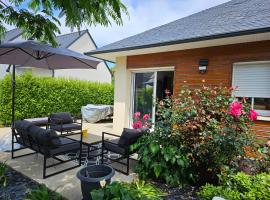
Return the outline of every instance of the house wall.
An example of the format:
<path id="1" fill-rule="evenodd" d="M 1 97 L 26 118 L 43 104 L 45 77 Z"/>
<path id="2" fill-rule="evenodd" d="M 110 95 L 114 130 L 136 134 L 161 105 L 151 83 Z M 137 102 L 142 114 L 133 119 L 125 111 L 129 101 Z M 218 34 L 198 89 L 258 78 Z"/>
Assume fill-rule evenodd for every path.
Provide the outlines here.
<path id="1" fill-rule="evenodd" d="M 232 71 L 233 63 L 238 62 L 259 61 L 270 60 L 270 49 L 269 51 L 270 41 L 263 41 L 261 42 L 257 42 L 222 46 L 203 48 L 188 50 L 177 51 L 161 53 L 132 56 L 128 56 L 126 65 L 127 71 L 127 75 L 132 69 L 141 68 L 147 68 L 171 66 L 175 66 L 174 87 L 174 93 L 177 93 L 184 82 L 192 87 L 197 87 L 202 84 L 202 80 L 205 80 L 206 84 L 213 85 L 218 85 L 231 86 L 232 82 Z M 203 58 L 209 59 L 209 64 L 207 68 L 207 72 L 201 75 L 198 71 L 198 61 Z M 263 122 L 263 134 L 270 131 L 270 122 Z M 117 124 L 117 129 L 120 130 L 120 127 L 128 127 L 128 122 L 122 123 L 121 125 Z M 262 126 L 260 125 L 262 122 L 256 124 L 256 130 L 260 130 Z M 125 119 L 128 119 L 129 114 L 127 114 Z M 130 80 L 128 87 L 130 87 L 131 81 Z M 118 84 L 116 84 L 116 92 Z M 129 100 L 126 100 L 128 104 Z M 115 116 L 116 119 L 119 116 Z"/>
<path id="2" fill-rule="evenodd" d="M 104 83 L 111 83 L 111 74 L 104 62 L 101 62 L 97 67 L 97 69 L 71 69 L 55 70 L 55 77 L 62 77 L 76 79 L 85 80 Z M 83 53 L 96 49 L 96 48 L 89 35 L 88 34 L 84 34 L 75 42 L 70 46 L 69 45 L 68 49 L 84 54 Z"/>

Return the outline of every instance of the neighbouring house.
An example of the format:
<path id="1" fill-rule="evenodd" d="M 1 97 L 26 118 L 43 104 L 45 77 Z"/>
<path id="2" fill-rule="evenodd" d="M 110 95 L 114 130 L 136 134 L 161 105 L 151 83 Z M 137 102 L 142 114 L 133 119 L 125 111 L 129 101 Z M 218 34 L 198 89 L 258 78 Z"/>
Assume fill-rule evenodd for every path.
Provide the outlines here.
<path id="1" fill-rule="evenodd" d="M 259 136 L 266 136 L 270 131 L 270 11 L 270 0 L 233 0 L 228 2 L 155 28 L 94 50 L 86 54 L 116 63 L 115 76 L 114 119 L 113 125 L 115 130 L 119 132 L 125 127 L 130 127 L 132 123 L 132 117 L 135 111 L 139 111 L 143 113 L 151 113 L 153 122 L 155 119 L 153 98 L 163 99 L 165 89 L 168 89 L 176 94 L 184 83 L 196 88 L 204 79 L 207 84 L 212 85 L 239 86 L 238 91 L 234 94 L 238 97 L 247 97 L 253 107 L 260 115 L 255 127 Z"/>
<path id="2" fill-rule="evenodd" d="M 105 61 L 99 64 L 96 70 L 92 69 L 70 69 L 54 70 L 56 71 L 51 70 L 27 67 L 19 68 L 15 69 L 17 74 L 21 74 L 27 71 L 32 71 L 33 74 L 38 76 L 61 77 L 67 78 L 84 80 L 105 83 L 111 83 L 112 78 L 112 74 L 110 69 Z M 67 34 L 57 36 L 56 39 L 60 47 L 65 48 L 81 53 L 84 53 L 96 49 L 97 47 L 95 43 L 88 30 L 84 30 L 79 32 L 74 32 Z M 5 36 L 1 43 L 10 42 L 23 41 L 22 32 L 20 29 L 17 28 L 6 32 Z M 6 67 L 0 67 L 0 78 L 3 78 L 6 74 L 7 64 Z"/>

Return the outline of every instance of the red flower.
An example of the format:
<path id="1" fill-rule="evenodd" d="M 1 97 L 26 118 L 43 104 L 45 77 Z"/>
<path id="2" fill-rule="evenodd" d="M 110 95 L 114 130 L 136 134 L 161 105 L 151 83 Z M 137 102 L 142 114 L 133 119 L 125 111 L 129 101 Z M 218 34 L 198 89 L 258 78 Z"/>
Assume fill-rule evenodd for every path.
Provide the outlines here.
<path id="1" fill-rule="evenodd" d="M 149 114 L 145 114 L 143 117 L 144 120 L 146 121 L 150 118 Z"/>
<path id="2" fill-rule="evenodd" d="M 141 113 L 140 112 L 136 112 L 135 111 L 134 116 L 136 119 L 140 117 Z"/>
<path id="3" fill-rule="evenodd" d="M 250 110 L 250 112 L 248 118 L 252 121 L 253 121 L 257 120 L 257 116 L 258 116 L 257 112 L 253 110 Z"/>
<path id="4" fill-rule="evenodd" d="M 235 117 L 239 117 L 241 115 L 242 111 L 242 104 L 236 101 L 230 104 L 230 109 L 229 114 Z"/>
<path id="5" fill-rule="evenodd" d="M 138 129 L 142 128 L 142 122 L 141 121 L 137 121 L 135 122 L 134 122 L 132 126 L 133 126 L 134 129 Z"/>

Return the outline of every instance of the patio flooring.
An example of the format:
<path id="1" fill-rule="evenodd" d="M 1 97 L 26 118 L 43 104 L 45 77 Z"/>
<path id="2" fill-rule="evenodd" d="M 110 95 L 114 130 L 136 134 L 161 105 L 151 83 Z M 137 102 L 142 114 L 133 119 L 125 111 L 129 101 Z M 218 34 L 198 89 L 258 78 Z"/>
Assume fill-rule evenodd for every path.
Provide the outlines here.
<path id="1" fill-rule="evenodd" d="M 43 156 L 39 154 L 18 158 L 12 160 L 9 152 L 0 152 L 0 161 L 6 161 L 9 166 L 25 175 L 38 182 L 43 183 L 52 190 L 59 192 L 61 195 L 70 200 L 77 200 L 82 199 L 80 188 L 80 181 L 76 178 L 76 174 L 79 168 L 74 169 L 45 179 L 42 179 Z M 101 135 L 102 131 L 105 131 L 113 133 L 112 128 L 112 122 L 107 122 L 103 123 L 97 123 L 95 124 L 85 123 L 83 128 L 87 128 L 90 133 L 94 134 Z M 132 171 L 135 162 L 131 162 L 131 171 L 129 176 L 127 176 L 117 172 L 116 173 L 112 180 L 113 181 L 119 180 L 127 182 L 131 182 L 135 176 L 135 175 Z M 0 128 L 0 141 L 3 135 L 10 134 L 10 128 Z M 56 170 L 60 167 L 68 167 L 69 163 L 64 164 L 59 166 L 51 170 Z M 54 162 L 53 160 L 49 160 L 49 164 Z"/>

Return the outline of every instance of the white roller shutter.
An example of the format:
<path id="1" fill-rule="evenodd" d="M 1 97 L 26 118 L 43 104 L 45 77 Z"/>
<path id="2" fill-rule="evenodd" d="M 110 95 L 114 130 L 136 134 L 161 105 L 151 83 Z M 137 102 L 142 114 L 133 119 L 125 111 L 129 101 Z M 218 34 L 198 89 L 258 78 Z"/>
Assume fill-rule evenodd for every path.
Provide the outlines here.
<path id="1" fill-rule="evenodd" d="M 237 86 L 238 88 L 234 93 L 235 96 L 240 97 L 253 97 L 270 98 L 270 62 L 265 62 L 263 63 L 248 63 L 234 64 L 233 69 L 233 80 L 232 84 L 233 86 Z"/>

